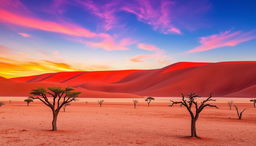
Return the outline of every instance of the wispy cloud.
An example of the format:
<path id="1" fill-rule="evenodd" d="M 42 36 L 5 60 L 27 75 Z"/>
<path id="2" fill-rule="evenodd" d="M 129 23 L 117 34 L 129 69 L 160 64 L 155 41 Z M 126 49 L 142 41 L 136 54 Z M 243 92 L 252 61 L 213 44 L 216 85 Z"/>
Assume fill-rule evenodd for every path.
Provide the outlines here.
<path id="1" fill-rule="evenodd" d="M 64 23 L 61 24 L 54 22 L 32 17 L 19 15 L 19 14 L 8 11 L 1 9 L 0 10 L 0 21 L 21 26 L 26 27 L 37 29 L 45 31 L 60 33 L 68 35 L 83 37 L 91 38 L 92 37 L 96 37 L 97 35 L 89 30 L 82 27 L 80 27 L 74 24 L 67 24 L 69 23 L 63 24 Z"/>
<path id="2" fill-rule="evenodd" d="M 82 67 L 80 67 L 74 66 L 64 62 L 58 62 L 50 60 L 29 60 L 28 58 L 23 60 L 22 61 L 7 57 L 0 57 L 0 67 L 1 69 L 0 76 L 3 77 L 9 78 L 23 76 L 34 75 L 38 74 L 54 72 L 73 71 L 93 70 L 103 70 L 110 69 L 110 67 L 105 65 L 90 65 Z"/>
<path id="3" fill-rule="evenodd" d="M 160 50 L 160 49 L 152 45 L 150 45 L 141 43 L 137 45 L 138 48 L 143 50 L 152 51 L 156 51 Z"/>
<path id="4" fill-rule="evenodd" d="M 107 31 L 113 28 L 113 26 L 117 23 L 117 19 L 115 14 L 118 10 L 117 4 L 120 2 L 116 1 L 110 1 L 104 4 L 99 4 L 95 1 L 91 0 L 86 1 L 80 0 L 76 0 L 77 3 L 82 6 L 86 9 L 87 9 L 92 13 L 103 20 L 104 21 L 103 25 L 103 29 L 106 31 Z"/>
<path id="5" fill-rule="evenodd" d="M 80 69 L 73 67 L 68 64 L 50 61 L 48 60 L 40 60 L 27 62 L 23 62 L 17 61 L 13 59 L 4 58 L 0 58 L 0 65 L 1 71 L 0 76 L 6 77 L 8 78 L 20 76 L 30 75 L 46 73 L 51 72 L 70 71 L 76 71 Z"/>
<path id="6" fill-rule="evenodd" d="M 227 31 L 209 36 L 205 37 L 201 37 L 200 40 L 201 45 L 196 47 L 195 48 L 188 51 L 188 53 L 202 52 L 205 51 L 212 50 L 218 48 L 224 47 L 235 46 L 241 43 L 255 39 L 256 39 L 256 32 L 255 30 L 253 31 L 244 32 L 242 31 L 234 31 L 236 32 Z"/>
<path id="7" fill-rule="evenodd" d="M 170 15 L 171 11 L 171 5 L 173 4 L 172 0 L 161 0 L 157 1 L 151 0 L 133 0 L 129 1 L 129 3 L 125 1 L 109 1 L 106 3 L 100 3 L 96 1 L 91 0 L 85 1 L 79 0 L 75 0 L 75 2 L 82 6 L 96 16 L 100 18 L 104 21 L 103 26 L 104 30 L 109 30 L 113 28 L 114 26 L 118 26 L 120 25 L 120 21 L 117 16 L 118 13 L 123 12 L 130 13 L 136 16 L 138 21 L 140 21 L 149 25 L 153 27 L 154 30 L 159 31 L 162 33 L 166 34 L 173 33 L 177 34 L 181 34 L 181 30 L 173 25 L 172 23 L 172 19 Z"/>
<path id="8" fill-rule="evenodd" d="M 83 64 L 75 63 L 75 64 L 68 61 L 63 58 L 63 54 L 57 50 L 47 51 L 43 49 L 41 51 L 39 50 L 35 51 L 38 53 L 35 53 L 31 52 L 36 56 L 28 55 L 27 56 L 26 52 L 22 52 L 16 51 L 19 49 L 15 49 L 0 45 L 0 66 L 1 70 L 0 73 L 0 77 L 4 77 L 8 78 L 21 76 L 25 76 L 38 74 L 54 72 L 75 71 L 90 71 L 109 70 L 113 67 L 105 64 L 91 64 L 81 63 Z"/>
<path id="9" fill-rule="evenodd" d="M 7 47 L 6 47 L 2 45 L 0 45 L 0 54 L 5 54 L 10 51 L 9 50 Z"/>
<path id="10" fill-rule="evenodd" d="M 164 51 L 164 50 L 161 49 L 152 45 L 150 45 L 141 43 L 137 45 L 138 48 L 142 50 L 150 51 L 152 53 L 148 54 L 143 54 L 135 56 L 131 58 L 130 57 L 130 61 L 137 63 L 142 62 L 144 62 L 146 60 L 151 60 L 149 59 L 155 60 L 160 64 L 168 64 L 168 61 L 166 59 L 166 55 Z"/>
<path id="11" fill-rule="evenodd" d="M 98 48 L 110 51 L 115 50 L 128 50 L 127 46 L 133 43 L 128 38 L 124 38 L 119 41 L 113 36 L 109 34 L 105 33 L 95 33 L 85 28 L 72 23 L 69 23 L 65 22 L 59 23 L 52 21 L 35 18 L 31 16 L 25 16 L 2 9 L 0 9 L 0 21 L 2 21 L 8 24 L 16 25 L 45 31 L 59 33 L 72 36 L 92 39 L 97 40 L 97 41 L 88 40 L 82 42 L 86 42 L 86 46 L 87 45 L 94 48 Z M 19 33 L 19 35 L 24 37 L 28 37 L 31 35 L 24 33 Z"/>
<path id="12" fill-rule="evenodd" d="M 199 22 L 206 23 L 202 19 L 203 14 L 210 9 L 210 5 L 208 0 L 192 0 L 188 1 L 166 0 L 131 0 L 127 1 L 121 0 L 105 0 L 101 1 L 93 0 L 72 0 L 72 5 L 75 5 L 79 7 L 82 7 L 89 12 L 102 20 L 100 24 L 105 31 L 111 30 L 117 27 L 119 28 L 126 24 L 121 21 L 123 21 L 122 16 L 124 12 L 132 14 L 136 17 L 138 21 L 142 22 L 149 25 L 156 31 L 160 32 L 164 34 L 182 34 L 181 29 L 195 29 L 196 26 L 203 25 Z M 71 3 L 64 0 L 54 0 L 53 6 L 62 11 L 65 10 L 66 5 L 71 4 Z M 193 23 L 189 22 L 193 21 Z"/>
<path id="13" fill-rule="evenodd" d="M 30 37 L 30 34 L 20 32 L 20 33 L 17 34 L 19 35 L 26 38 Z"/>
<path id="14" fill-rule="evenodd" d="M 130 3 L 122 7 L 122 10 L 135 15 L 139 21 L 141 21 L 152 26 L 154 30 L 156 30 L 166 34 L 172 33 L 181 34 L 181 33 L 180 29 L 174 26 L 171 21 L 172 20 L 170 16 L 171 5 L 173 4 L 172 1 L 164 0 L 159 0 L 157 4 L 156 1 L 148 0 L 149 1 L 136 0 L 135 3 Z"/>
<path id="15" fill-rule="evenodd" d="M 87 45 L 93 48 L 99 48 L 103 49 L 107 51 L 122 50 L 129 50 L 128 46 L 135 43 L 136 42 L 130 39 L 126 38 L 119 40 L 115 39 L 111 36 L 109 35 L 105 35 L 105 37 L 104 35 L 100 41 L 84 41 L 85 45 Z"/>

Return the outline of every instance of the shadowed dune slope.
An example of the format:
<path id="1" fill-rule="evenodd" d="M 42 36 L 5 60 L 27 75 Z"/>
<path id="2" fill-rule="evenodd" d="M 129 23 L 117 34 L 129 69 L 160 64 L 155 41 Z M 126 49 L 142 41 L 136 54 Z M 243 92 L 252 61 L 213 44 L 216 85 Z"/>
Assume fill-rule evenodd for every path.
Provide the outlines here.
<path id="1" fill-rule="evenodd" d="M 83 96 L 92 97 L 130 97 L 134 98 L 144 96 L 178 96 L 183 93 L 195 92 L 202 96 L 206 96 L 212 93 L 216 96 L 222 96 L 243 97 L 254 96 L 256 93 L 256 61 L 239 61 L 235 62 L 203 63 L 183 62 L 177 63 L 160 69 L 146 70 L 133 70 L 111 71 L 71 72 L 50 73 L 46 74 L 8 79 L 0 78 L 0 85 L 5 88 L 0 90 L 0 95 L 23 95 L 29 92 L 32 88 L 40 86 L 44 87 L 51 86 L 71 86 L 83 92 Z"/>

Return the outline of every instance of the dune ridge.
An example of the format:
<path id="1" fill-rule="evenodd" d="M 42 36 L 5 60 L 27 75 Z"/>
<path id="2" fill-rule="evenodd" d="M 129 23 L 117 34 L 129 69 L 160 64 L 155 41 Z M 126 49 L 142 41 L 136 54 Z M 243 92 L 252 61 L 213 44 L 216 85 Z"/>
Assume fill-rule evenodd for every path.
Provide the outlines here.
<path id="1" fill-rule="evenodd" d="M 213 96 L 224 97 L 250 97 L 256 95 L 256 61 L 234 61 L 232 62 L 219 62 L 215 63 L 201 62 L 180 62 L 159 69 L 143 70 L 130 70 L 108 71 L 61 72 L 57 73 L 50 73 L 25 77 L 20 77 L 8 79 L 0 78 L 0 84 L 2 88 L 0 91 L 0 96 L 21 96 L 28 95 L 30 90 L 36 87 L 40 87 L 57 86 L 66 87 L 68 86 L 73 87 L 82 92 L 83 92 L 82 96 L 87 97 L 100 97 L 105 98 L 109 97 L 124 98 L 137 98 L 145 96 L 167 97 L 174 96 L 178 96 L 182 93 L 186 93 L 195 92 L 202 96 L 206 96 L 213 92 Z"/>

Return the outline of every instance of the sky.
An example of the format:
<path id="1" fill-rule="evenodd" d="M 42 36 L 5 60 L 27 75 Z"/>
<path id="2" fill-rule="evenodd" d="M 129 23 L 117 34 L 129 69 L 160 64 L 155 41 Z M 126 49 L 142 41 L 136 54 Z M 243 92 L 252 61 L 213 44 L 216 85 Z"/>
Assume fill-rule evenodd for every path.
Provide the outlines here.
<path id="1" fill-rule="evenodd" d="M 0 76 L 8 78 L 33 75 L 51 72 L 78 71 L 91 71 L 112 70 L 135 69 L 151 69 L 160 68 L 178 62 L 210 62 L 233 61 L 248 61 L 255 60 L 256 56 L 256 0 L 0 0 Z"/>

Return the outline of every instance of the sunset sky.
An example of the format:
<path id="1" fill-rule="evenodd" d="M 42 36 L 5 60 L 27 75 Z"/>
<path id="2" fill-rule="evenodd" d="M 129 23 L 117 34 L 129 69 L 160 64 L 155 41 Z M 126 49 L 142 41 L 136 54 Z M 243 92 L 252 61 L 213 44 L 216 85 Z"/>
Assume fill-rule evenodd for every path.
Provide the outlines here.
<path id="1" fill-rule="evenodd" d="M 256 56 L 256 0 L 250 0 L 136 0 L 0 0 L 0 76 L 8 78 L 38 74 L 49 72 L 70 71 L 78 71 L 136 69 L 150 69 L 163 67 L 173 63 L 184 61 L 209 62 L 246 60 L 255 60 Z"/>

